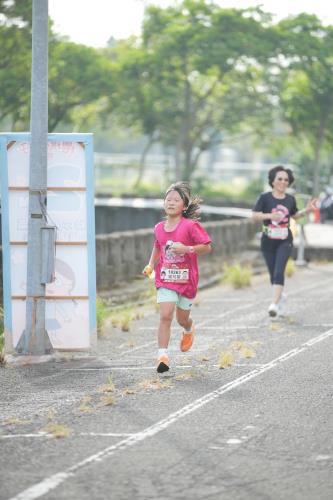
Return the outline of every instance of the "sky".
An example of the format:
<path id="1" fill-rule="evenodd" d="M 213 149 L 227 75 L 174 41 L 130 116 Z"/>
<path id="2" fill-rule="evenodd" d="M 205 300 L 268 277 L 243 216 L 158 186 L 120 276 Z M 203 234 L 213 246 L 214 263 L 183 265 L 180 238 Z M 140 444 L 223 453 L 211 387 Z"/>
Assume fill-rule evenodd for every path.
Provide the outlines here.
<path id="1" fill-rule="evenodd" d="M 153 1 L 145 0 L 49 0 L 49 14 L 55 23 L 55 31 L 70 38 L 74 42 L 81 43 L 95 47 L 104 47 L 110 37 L 117 39 L 126 38 L 132 35 L 138 35 L 140 31 L 145 5 L 153 4 L 165 7 L 173 4 L 173 0 L 157 0 Z M 216 0 L 214 1 L 222 7 L 244 8 L 261 5 L 264 11 L 269 12 L 275 15 L 274 19 L 277 21 L 282 18 L 304 12 L 315 14 L 326 24 L 333 24 L 333 3 L 326 0 Z"/>

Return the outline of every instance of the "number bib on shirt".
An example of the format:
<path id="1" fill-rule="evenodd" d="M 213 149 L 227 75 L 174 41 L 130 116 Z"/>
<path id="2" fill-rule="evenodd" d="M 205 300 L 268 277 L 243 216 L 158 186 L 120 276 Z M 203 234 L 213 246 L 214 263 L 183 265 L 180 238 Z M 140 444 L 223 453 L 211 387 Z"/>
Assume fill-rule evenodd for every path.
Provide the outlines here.
<path id="1" fill-rule="evenodd" d="M 267 229 L 267 235 L 269 239 L 284 240 L 288 238 L 288 227 L 287 225 L 279 226 L 269 225 Z"/>
<path id="2" fill-rule="evenodd" d="M 182 267 L 174 265 L 170 265 L 170 266 L 165 265 L 161 268 L 160 275 L 160 279 L 165 282 L 182 283 L 187 283 L 189 280 L 189 274 L 190 270 L 186 267 Z"/>

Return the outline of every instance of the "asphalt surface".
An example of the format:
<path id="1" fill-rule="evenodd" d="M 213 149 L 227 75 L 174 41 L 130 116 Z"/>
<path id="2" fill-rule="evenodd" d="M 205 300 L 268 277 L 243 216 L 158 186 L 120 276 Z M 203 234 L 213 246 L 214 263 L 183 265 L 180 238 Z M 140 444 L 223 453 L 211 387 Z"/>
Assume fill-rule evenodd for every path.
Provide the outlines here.
<path id="1" fill-rule="evenodd" d="M 267 276 L 256 277 L 251 288 L 234 290 L 226 286 L 215 287 L 201 292 L 192 312 L 198 328 L 193 350 L 184 354 L 179 351 L 179 328 L 173 323 L 171 352 L 172 368 L 168 374 L 158 377 L 155 371 L 157 313 L 153 312 L 132 324 L 129 333 L 110 329 L 100 341 L 91 356 L 72 356 L 47 363 L 22 366 L 9 365 L 0 369 L 0 435 L 1 499 L 31 500 L 36 498 L 57 499 L 234 499 L 245 500 L 292 499 L 327 500 L 333 497 L 333 403 L 332 399 L 333 351 L 332 264 L 313 265 L 297 270 L 286 286 L 288 297 L 286 316 L 273 321 L 267 315 L 270 293 Z M 220 368 L 220 360 L 230 362 L 229 368 Z M 56 439 L 56 433 L 70 434 Z"/>

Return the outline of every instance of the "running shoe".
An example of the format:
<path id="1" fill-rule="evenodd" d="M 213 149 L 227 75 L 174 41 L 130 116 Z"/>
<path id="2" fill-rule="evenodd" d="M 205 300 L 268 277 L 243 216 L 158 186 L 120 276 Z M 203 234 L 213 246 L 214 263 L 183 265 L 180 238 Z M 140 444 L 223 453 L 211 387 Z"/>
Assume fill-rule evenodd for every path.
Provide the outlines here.
<path id="1" fill-rule="evenodd" d="M 187 332 L 183 331 L 181 340 L 180 347 L 181 351 L 184 352 L 188 351 L 192 346 L 193 344 L 195 331 L 194 322 L 192 325 L 192 330 L 191 332 Z"/>
<path id="2" fill-rule="evenodd" d="M 285 294 L 282 294 L 281 298 L 278 304 L 278 312 L 279 316 L 284 316 L 286 311 L 286 306 L 287 298 Z"/>
<path id="3" fill-rule="evenodd" d="M 170 362 L 169 363 L 169 358 L 167 355 L 163 355 L 159 357 L 157 361 L 157 372 L 159 373 L 163 373 L 169 370 L 169 366 Z"/>
<path id="4" fill-rule="evenodd" d="M 268 309 L 268 313 L 270 317 L 275 317 L 277 316 L 279 311 L 278 306 L 277 304 L 273 303 L 271 303 Z"/>

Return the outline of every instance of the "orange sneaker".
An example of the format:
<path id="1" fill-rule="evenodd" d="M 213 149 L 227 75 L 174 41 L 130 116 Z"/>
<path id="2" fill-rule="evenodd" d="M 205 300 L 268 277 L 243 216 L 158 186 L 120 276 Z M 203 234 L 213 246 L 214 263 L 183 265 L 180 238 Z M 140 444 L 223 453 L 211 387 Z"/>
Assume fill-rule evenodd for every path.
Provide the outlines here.
<path id="1" fill-rule="evenodd" d="M 192 330 L 191 332 L 187 332 L 183 331 L 180 346 L 181 351 L 184 352 L 188 351 L 192 346 L 193 344 L 195 332 L 194 323 L 192 325 Z"/>
<path id="2" fill-rule="evenodd" d="M 169 369 L 169 363 L 170 365 L 169 359 L 167 355 L 163 355 L 159 357 L 157 363 L 157 371 L 158 373 L 162 373 L 168 371 Z"/>

